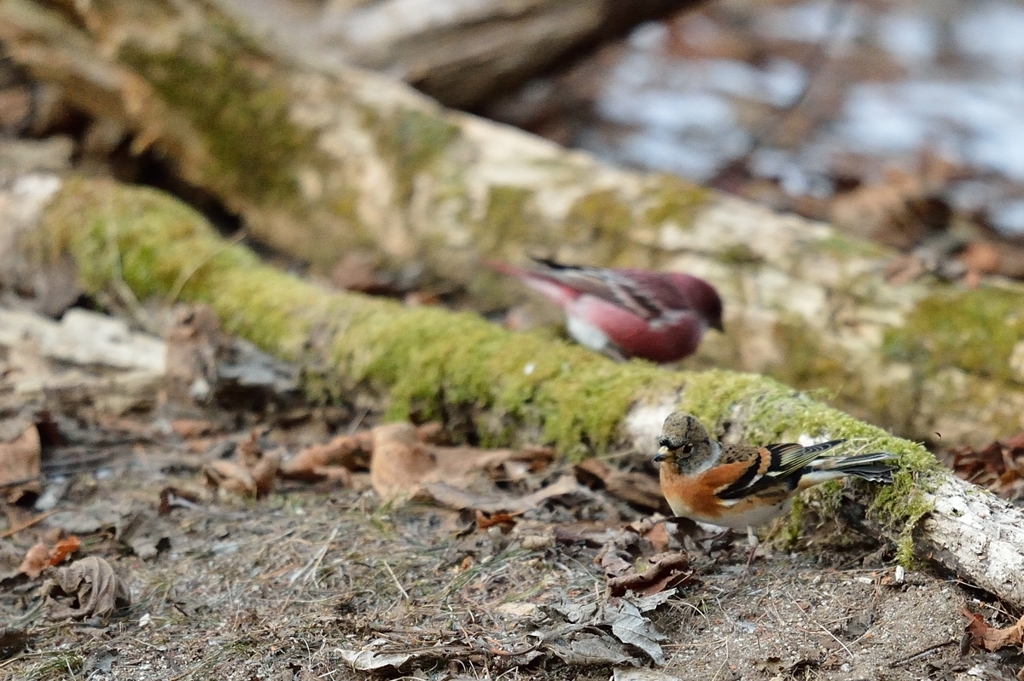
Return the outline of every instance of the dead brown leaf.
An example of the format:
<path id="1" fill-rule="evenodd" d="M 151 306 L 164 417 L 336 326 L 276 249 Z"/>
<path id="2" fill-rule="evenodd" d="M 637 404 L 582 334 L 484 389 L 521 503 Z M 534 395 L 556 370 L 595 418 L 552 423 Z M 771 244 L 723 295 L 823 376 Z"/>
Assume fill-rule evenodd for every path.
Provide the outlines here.
<path id="1" fill-rule="evenodd" d="M 170 422 L 170 428 L 175 434 L 184 439 L 194 439 L 208 434 L 214 431 L 216 427 L 211 421 L 203 419 L 175 419 Z"/>
<path id="2" fill-rule="evenodd" d="M 130 605 L 131 599 L 130 592 L 124 581 L 114 573 L 113 569 L 107 561 L 97 556 L 90 556 L 79 560 L 64 568 L 56 568 L 52 578 L 48 579 L 43 588 L 43 596 L 53 606 L 49 615 L 51 619 L 102 617 L 109 615 L 118 609 Z"/>
<path id="3" fill-rule="evenodd" d="M 283 478 L 314 482 L 326 479 L 338 479 L 344 484 L 348 484 L 351 471 L 369 468 L 371 454 L 373 450 L 373 431 L 363 431 L 355 434 L 338 436 L 326 444 L 312 446 L 300 451 L 296 456 L 282 463 L 280 473 Z"/>
<path id="4" fill-rule="evenodd" d="M 489 514 L 479 510 L 475 510 L 476 527 L 482 531 L 495 526 L 499 527 L 503 534 L 507 534 L 512 530 L 515 525 L 515 520 L 512 514 L 505 512 L 498 512 Z"/>
<path id="5" fill-rule="evenodd" d="M 575 467 L 577 479 L 582 483 L 590 487 L 603 488 L 611 495 L 626 502 L 645 509 L 664 512 L 671 512 L 661 490 L 658 480 L 653 476 L 635 472 L 625 472 L 601 460 L 592 458 L 582 462 Z"/>
<path id="6" fill-rule="evenodd" d="M 41 444 L 38 429 L 31 423 L 15 441 L 7 443 L 0 443 L 0 490 L 3 494 L 3 499 L 9 503 L 16 503 L 27 493 L 38 494 L 41 488 L 39 480 L 40 472 Z"/>
<path id="7" fill-rule="evenodd" d="M 1020 618 L 1015 624 L 1005 628 L 998 628 L 990 626 L 981 615 L 975 614 L 964 608 L 963 614 L 969 619 L 965 629 L 971 640 L 971 644 L 976 648 L 991 652 L 1007 647 L 1020 647 L 1024 652 L 1024 617 Z M 1017 679 L 1024 679 L 1024 666 L 1017 674 Z"/>
<path id="8" fill-rule="evenodd" d="M 259 498 L 266 496 L 272 490 L 282 456 L 279 452 L 264 453 L 258 443 L 258 439 L 262 431 L 256 428 L 236 447 L 235 460 L 218 460 L 210 462 L 204 466 L 203 471 L 209 486 L 235 494 Z"/>
<path id="9" fill-rule="evenodd" d="M 947 450 L 944 457 L 947 464 L 957 476 L 983 487 L 1004 498 L 1013 501 L 1024 497 L 1024 432 L 1015 436 L 995 441 L 979 449 L 967 446 Z"/>
<path id="10" fill-rule="evenodd" d="M 609 563 L 609 568 L 615 572 L 615 576 L 608 578 L 608 586 L 611 596 L 622 596 L 628 590 L 647 596 L 667 590 L 693 581 L 694 572 L 691 568 L 686 553 L 670 552 L 657 554 L 649 560 L 647 568 L 642 572 L 638 572 L 633 564 L 628 564 L 628 569 L 623 570 L 621 563 L 626 562 L 620 557 L 614 558 L 612 551 L 605 555 Z M 603 560 L 602 567 L 606 567 Z"/>
<path id="11" fill-rule="evenodd" d="M 242 496 L 256 497 L 256 484 L 251 472 L 246 466 L 232 461 L 224 460 L 217 460 L 204 465 L 203 472 L 206 477 L 207 484 L 211 487 Z"/>
<path id="12" fill-rule="evenodd" d="M 437 461 L 426 446 L 417 438 L 415 427 L 409 423 L 392 423 L 373 428 L 373 449 L 370 466 L 371 482 L 376 493 L 384 498 L 392 498 L 398 496 L 413 496 L 422 484 L 437 467 Z"/>
<path id="13" fill-rule="evenodd" d="M 565 475 L 549 485 L 529 494 L 521 496 L 514 496 L 496 489 L 485 493 L 477 493 L 443 482 L 429 482 L 423 485 L 423 492 L 436 502 L 455 510 L 471 509 L 489 512 L 522 512 L 535 508 L 549 499 L 572 495 L 591 495 L 591 491 L 580 485 L 571 475 Z"/>
<path id="14" fill-rule="evenodd" d="M 45 568 L 49 566 L 49 548 L 45 543 L 39 542 L 31 547 L 27 552 L 23 560 L 18 569 L 19 572 L 26 574 L 29 578 L 34 579 L 38 577 Z"/>

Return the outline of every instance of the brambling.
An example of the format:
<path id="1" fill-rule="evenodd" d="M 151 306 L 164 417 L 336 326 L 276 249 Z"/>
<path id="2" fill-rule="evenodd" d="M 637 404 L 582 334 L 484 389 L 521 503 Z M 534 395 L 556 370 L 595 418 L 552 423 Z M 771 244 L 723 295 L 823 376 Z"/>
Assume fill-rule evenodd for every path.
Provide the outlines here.
<path id="1" fill-rule="evenodd" d="M 708 327 L 722 331 L 722 302 L 716 290 L 704 280 L 687 274 L 674 272 L 654 272 L 637 269 L 611 269 L 562 265 L 551 260 L 535 259 L 537 267 L 528 269 L 496 261 L 484 261 L 485 265 L 499 272 L 518 278 L 563 309 L 569 334 L 579 343 L 593 350 L 621 358 L 638 357 L 661 363 L 676 361 L 694 353 Z"/>
<path id="2" fill-rule="evenodd" d="M 674 514 L 699 522 L 732 529 L 747 529 L 752 545 L 757 542 L 752 528 L 763 524 L 786 511 L 793 496 L 810 487 L 828 480 L 851 476 L 878 483 L 891 483 L 895 466 L 882 463 L 896 458 L 892 453 L 880 452 L 844 456 L 823 454 L 846 440 L 833 440 L 809 446 L 792 443 L 763 445 L 723 444 L 712 439 L 698 419 L 692 415 L 677 412 L 668 416 L 664 423 L 659 441 L 660 448 L 653 460 L 660 463 L 660 486 Z"/>

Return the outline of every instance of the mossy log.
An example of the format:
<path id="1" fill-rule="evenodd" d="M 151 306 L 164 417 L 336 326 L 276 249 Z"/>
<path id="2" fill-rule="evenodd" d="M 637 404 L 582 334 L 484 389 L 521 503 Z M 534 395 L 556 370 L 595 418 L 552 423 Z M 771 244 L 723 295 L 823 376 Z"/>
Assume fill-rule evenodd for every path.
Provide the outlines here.
<path id="1" fill-rule="evenodd" d="M 91 179 L 31 177 L 0 197 L 0 205 L 20 217 L 4 223 L 0 239 L 9 251 L 42 267 L 69 257 L 75 262 L 82 289 L 94 293 L 128 288 L 140 299 L 156 297 L 208 303 L 226 327 L 272 353 L 303 365 L 305 391 L 314 401 L 342 397 L 350 402 L 371 400 L 390 418 L 448 418 L 471 427 L 482 442 L 498 445 L 524 441 L 554 443 L 562 453 L 573 458 L 622 446 L 651 451 L 665 415 L 675 408 L 694 412 L 723 437 L 754 442 L 807 437 L 847 437 L 853 446 L 894 451 L 901 464 L 894 485 L 877 489 L 868 516 L 899 545 L 901 560 L 932 559 L 1017 606 L 1024 606 L 1024 513 L 980 489 L 954 479 L 921 445 L 895 437 L 768 378 L 719 370 L 700 372 L 671 371 L 640 361 L 616 363 L 579 347 L 536 334 L 513 334 L 475 315 L 425 307 L 407 308 L 393 301 L 333 292 L 263 264 L 253 253 L 218 236 L 199 213 L 158 191 Z M 828 486 L 819 497 L 826 508 L 836 508 L 853 484 Z"/>
<path id="2" fill-rule="evenodd" d="M 787 216 L 662 175 L 626 172 L 509 128 L 445 109 L 402 84 L 350 68 L 317 70 L 263 50 L 231 17 L 198 0 L 159 3 L 137 0 L 50 3 L 8 0 L 0 5 L 0 36 L 14 59 L 106 125 L 121 124 L 137 152 L 149 148 L 170 161 L 184 179 L 220 199 L 260 241 L 309 263 L 314 271 L 328 271 L 348 248 L 372 247 L 398 265 L 413 261 L 464 286 L 484 305 L 507 303 L 516 287 L 476 267 L 480 255 L 520 261 L 527 252 L 593 264 L 686 270 L 711 280 L 726 302 L 726 334 L 708 337 L 690 366 L 716 366 L 765 373 L 799 389 L 819 390 L 832 404 L 906 436 L 927 439 L 939 433 L 944 444 L 982 444 L 1024 429 L 1024 286 L 989 280 L 973 291 L 926 277 L 900 287 L 886 282 L 882 274 L 894 252 L 845 236 L 825 225 Z"/>
<path id="3" fill-rule="evenodd" d="M 254 33 L 268 36 L 278 48 L 322 69 L 350 65 L 388 72 L 451 107 L 470 108 L 527 81 L 531 77 L 556 65 L 569 54 L 579 52 L 641 23 L 694 4 L 700 0 L 632 0 L 626 3 L 603 0 L 472 0 L 440 3 L 435 0 L 367 0 L 313 4 L 282 0 L 216 0 L 225 13 L 251 28 Z"/>

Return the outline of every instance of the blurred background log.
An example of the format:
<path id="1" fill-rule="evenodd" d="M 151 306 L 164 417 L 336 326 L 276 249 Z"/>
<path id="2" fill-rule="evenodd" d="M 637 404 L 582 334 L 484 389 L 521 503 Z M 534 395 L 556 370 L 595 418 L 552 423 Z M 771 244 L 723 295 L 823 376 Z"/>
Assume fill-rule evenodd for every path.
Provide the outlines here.
<path id="1" fill-rule="evenodd" d="M 435 0 L 332 0 L 325 2 L 285 0 L 218 0 L 217 4 L 228 15 L 258 35 L 264 35 L 289 54 L 319 68 L 362 67 L 382 71 L 411 84 L 449 107 L 472 108 L 494 96 L 509 91 L 545 70 L 608 39 L 623 35 L 639 23 L 661 17 L 688 6 L 699 4 L 700 0 L 632 0 L 626 3 L 603 0 L 466 0 L 439 3 Z"/>

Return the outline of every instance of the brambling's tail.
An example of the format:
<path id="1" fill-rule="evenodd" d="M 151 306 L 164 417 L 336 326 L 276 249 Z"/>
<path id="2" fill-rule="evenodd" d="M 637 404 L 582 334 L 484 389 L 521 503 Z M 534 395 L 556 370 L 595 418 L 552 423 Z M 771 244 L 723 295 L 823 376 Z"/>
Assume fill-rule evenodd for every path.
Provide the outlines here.
<path id="1" fill-rule="evenodd" d="M 809 467 L 816 473 L 830 474 L 834 477 L 843 476 L 853 476 L 877 483 L 884 484 L 890 484 L 893 480 L 893 474 L 899 467 L 886 463 L 897 458 L 894 454 L 887 452 L 875 452 L 849 456 L 823 457 L 811 463 Z"/>

